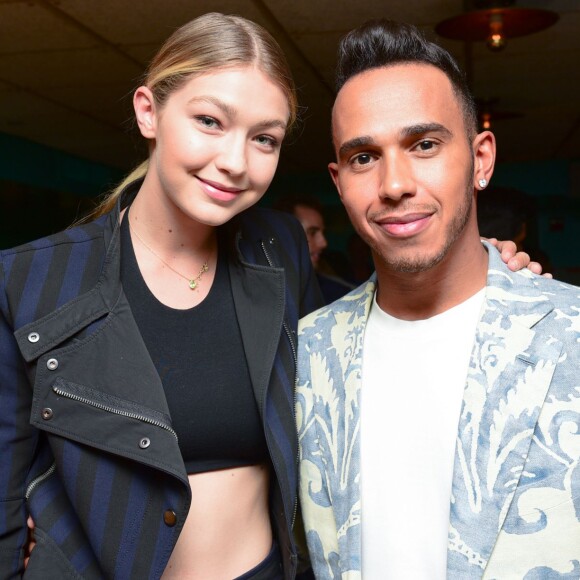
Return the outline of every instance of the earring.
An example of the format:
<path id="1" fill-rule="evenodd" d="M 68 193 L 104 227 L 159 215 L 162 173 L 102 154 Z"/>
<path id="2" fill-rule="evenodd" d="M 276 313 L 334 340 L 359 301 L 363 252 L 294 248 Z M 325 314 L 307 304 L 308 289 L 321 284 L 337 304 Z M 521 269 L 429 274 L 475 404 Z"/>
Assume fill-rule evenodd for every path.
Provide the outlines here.
<path id="1" fill-rule="evenodd" d="M 479 185 L 483 190 L 486 187 L 488 182 L 487 181 L 485 178 L 483 178 L 478 181 Z"/>

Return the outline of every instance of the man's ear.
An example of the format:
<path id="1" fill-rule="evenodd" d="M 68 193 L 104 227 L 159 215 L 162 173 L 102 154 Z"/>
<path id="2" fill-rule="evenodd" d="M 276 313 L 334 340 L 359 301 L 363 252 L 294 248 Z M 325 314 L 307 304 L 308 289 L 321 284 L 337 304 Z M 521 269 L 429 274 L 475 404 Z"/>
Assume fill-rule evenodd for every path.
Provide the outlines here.
<path id="1" fill-rule="evenodd" d="M 328 164 L 328 169 L 333 182 L 342 200 L 342 196 L 339 184 L 338 173 L 338 163 L 334 162 L 332 162 Z"/>
<path id="2" fill-rule="evenodd" d="M 137 123 L 142 136 L 148 139 L 154 139 L 156 136 L 156 126 L 157 116 L 155 100 L 150 89 L 145 86 L 141 86 L 134 92 L 133 102 Z"/>
<path id="3" fill-rule="evenodd" d="M 484 131 L 476 136 L 473 142 L 474 166 L 473 184 L 476 190 L 481 190 L 486 188 L 489 183 L 493 174 L 496 155 L 496 145 L 495 136 L 489 131 Z"/>

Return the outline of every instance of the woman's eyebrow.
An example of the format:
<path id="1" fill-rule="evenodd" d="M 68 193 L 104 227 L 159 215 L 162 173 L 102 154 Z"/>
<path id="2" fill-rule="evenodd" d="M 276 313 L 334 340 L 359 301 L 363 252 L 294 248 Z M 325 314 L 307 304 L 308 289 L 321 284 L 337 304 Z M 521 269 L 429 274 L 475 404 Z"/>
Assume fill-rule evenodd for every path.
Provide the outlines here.
<path id="1" fill-rule="evenodd" d="M 224 112 L 229 118 L 234 119 L 237 115 L 237 110 L 233 107 L 220 99 L 212 95 L 198 95 L 200 96 L 195 96 L 188 100 L 188 104 L 202 102 L 206 102 L 214 105 Z M 287 123 L 279 119 L 266 119 L 258 122 L 253 126 L 264 128 L 274 128 L 279 127 L 285 131 L 287 128 Z"/>
<path id="2" fill-rule="evenodd" d="M 195 96 L 188 100 L 188 104 L 192 103 L 203 102 L 207 102 L 214 105 L 220 109 L 228 116 L 233 119 L 237 115 L 237 111 L 231 106 L 220 99 L 214 96 L 210 95 L 198 95 L 200 96 Z"/>

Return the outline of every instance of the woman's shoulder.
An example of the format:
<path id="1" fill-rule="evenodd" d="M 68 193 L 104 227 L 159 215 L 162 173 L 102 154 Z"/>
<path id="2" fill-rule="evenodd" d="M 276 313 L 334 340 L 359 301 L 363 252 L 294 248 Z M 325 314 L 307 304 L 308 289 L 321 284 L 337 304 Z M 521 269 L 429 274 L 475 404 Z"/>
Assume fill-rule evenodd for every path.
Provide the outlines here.
<path id="1" fill-rule="evenodd" d="M 1 250 L 1 254 L 3 258 L 12 256 L 15 257 L 21 254 L 48 250 L 53 251 L 57 248 L 77 244 L 89 243 L 97 239 L 102 239 L 104 232 L 105 216 L 97 220 L 83 224 L 78 225 L 19 245 L 9 249 Z"/>

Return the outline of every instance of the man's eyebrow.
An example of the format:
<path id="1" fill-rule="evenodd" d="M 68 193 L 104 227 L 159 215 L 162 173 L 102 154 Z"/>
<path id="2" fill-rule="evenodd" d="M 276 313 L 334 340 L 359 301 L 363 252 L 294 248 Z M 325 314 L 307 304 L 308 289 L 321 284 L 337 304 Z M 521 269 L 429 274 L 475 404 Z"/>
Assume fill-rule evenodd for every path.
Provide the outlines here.
<path id="1" fill-rule="evenodd" d="M 449 138 L 453 136 L 453 133 L 443 125 L 438 123 L 424 123 L 409 126 L 402 129 L 400 133 L 402 138 L 417 137 L 423 135 L 427 133 L 439 133 Z"/>
<path id="2" fill-rule="evenodd" d="M 361 136 L 349 140 L 342 144 L 339 149 L 338 153 L 338 157 L 342 158 L 348 154 L 351 151 L 357 148 L 376 144 L 373 138 L 369 136 Z"/>

